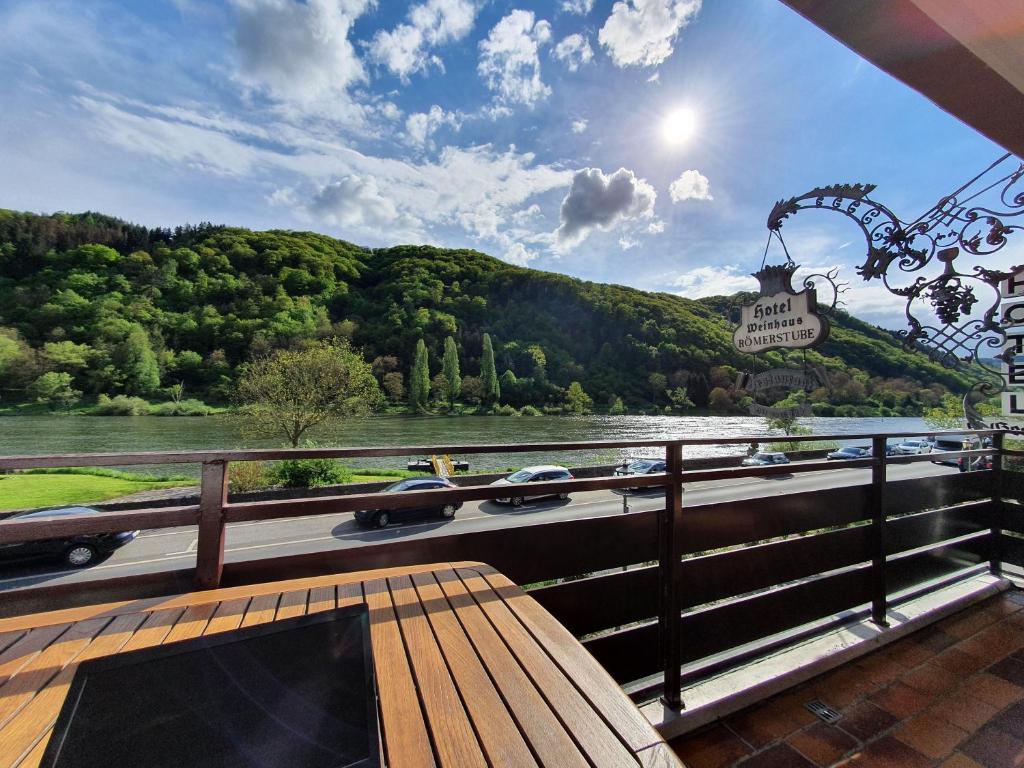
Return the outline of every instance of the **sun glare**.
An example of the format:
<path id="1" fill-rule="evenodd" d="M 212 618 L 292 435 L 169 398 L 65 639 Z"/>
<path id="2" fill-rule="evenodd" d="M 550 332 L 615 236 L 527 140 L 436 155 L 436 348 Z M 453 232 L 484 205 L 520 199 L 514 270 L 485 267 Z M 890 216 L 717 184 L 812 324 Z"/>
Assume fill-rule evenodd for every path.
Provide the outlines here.
<path id="1" fill-rule="evenodd" d="M 665 117 L 662 124 L 662 132 L 664 140 L 670 144 L 682 144 L 689 140 L 696 131 L 696 115 L 692 109 L 684 107 L 674 110 Z"/>

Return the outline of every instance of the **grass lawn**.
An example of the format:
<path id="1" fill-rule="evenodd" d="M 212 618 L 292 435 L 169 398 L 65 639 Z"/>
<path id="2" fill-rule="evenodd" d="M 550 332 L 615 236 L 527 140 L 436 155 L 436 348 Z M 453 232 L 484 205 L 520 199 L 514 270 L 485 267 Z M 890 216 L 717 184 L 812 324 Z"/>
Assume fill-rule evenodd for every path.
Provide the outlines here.
<path id="1" fill-rule="evenodd" d="M 22 509 L 67 505 L 86 504 L 123 496 L 142 491 L 191 485 L 195 482 L 186 480 L 155 482 L 82 474 L 20 474 L 0 475 L 0 512 Z"/>

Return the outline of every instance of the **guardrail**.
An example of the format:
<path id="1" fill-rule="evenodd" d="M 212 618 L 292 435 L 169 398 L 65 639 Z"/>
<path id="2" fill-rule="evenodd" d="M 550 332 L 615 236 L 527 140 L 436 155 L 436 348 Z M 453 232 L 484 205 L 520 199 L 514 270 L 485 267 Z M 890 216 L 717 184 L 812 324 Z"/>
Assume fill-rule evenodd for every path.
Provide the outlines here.
<path id="1" fill-rule="evenodd" d="M 871 439 L 874 456 L 865 459 L 683 471 L 685 447 L 763 442 L 765 437 L 484 445 L 217 451 L 0 457 L 0 471 L 45 467 L 202 463 L 200 504 L 39 520 L 0 520 L 0 544 L 85 534 L 196 525 L 198 532 L 194 586 L 202 588 L 417 562 L 476 559 L 491 563 L 521 584 L 538 584 L 531 593 L 577 635 L 615 677 L 642 695 L 658 688 L 668 706 L 679 709 L 683 665 L 721 654 L 833 614 L 865 606 L 874 622 L 884 624 L 892 595 L 929 579 L 985 567 L 999 574 L 1003 561 L 1024 562 L 1024 514 L 1003 502 L 1008 487 L 1000 458 L 1024 453 L 1002 449 L 1002 433 L 991 430 L 962 430 L 951 434 L 991 435 L 992 448 L 903 456 L 885 456 L 887 439 L 931 432 L 890 435 L 811 435 L 786 438 L 794 442 Z M 668 471 L 659 475 L 605 477 L 552 482 L 235 503 L 227 502 L 227 468 L 234 461 L 515 452 L 655 448 L 664 452 Z M 224 565 L 226 526 L 232 523 L 354 511 L 441 505 L 451 502 L 625 488 L 664 489 L 666 506 L 660 510 L 431 537 Z M 871 468 L 870 483 L 736 502 L 684 506 L 684 484 L 705 480 L 771 476 L 852 468 Z M 62 597 L 90 602 L 180 591 L 186 572 L 92 582 L 87 593 L 73 588 L 35 588 L 8 604 L 37 609 Z M 888 465 L 997 455 L 993 470 L 898 481 L 887 480 Z"/>

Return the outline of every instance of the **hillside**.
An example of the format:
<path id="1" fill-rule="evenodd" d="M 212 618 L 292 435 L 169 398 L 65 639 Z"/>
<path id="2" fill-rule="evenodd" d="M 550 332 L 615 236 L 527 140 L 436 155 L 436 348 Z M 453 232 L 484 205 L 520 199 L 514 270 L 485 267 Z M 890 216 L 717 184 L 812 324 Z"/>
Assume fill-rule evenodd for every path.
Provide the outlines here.
<path id="1" fill-rule="evenodd" d="M 732 349 L 732 322 L 740 297 L 697 300 L 589 282 L 510 265 L 476 251 L 407 246 L 370 250 L 319 234 L 278 231 L 260 232 L 208 225 L 150 230 L 95 213 L 44 216 L 0 210 L 0 397 L 7 401 L 28 398 L 32 381 L 46 371 L 66 372 L 85 395 L 128 393 L 159 398 L 160 388 L 181 382 L 190 395 L 221 402 L 229 396 L 239 364 L 264 351 L 321 337 L 346 336 L 362 349 L 381 376 L 390 371 L 408 372 L 416 340 L 423 337 L 431 354 L 431 373 L 438 371 L 444 338 L 453 335 L 459 347 L 463 375 L 477 375 L 484 332 L 494 340 L 499 373 L 505 370 L 503 399 L 515 406 L 561 402 L 566 385 L 579 380 L 600 409 L 620 396 L 631 409 L 667 405 L 663 390 L 648 381 L 652 373 L 664 374 L 668 387 L 685 386 L 696 406 L 732 407 L 740 397 L 730 390 L 736 369 L 755 370 L 786 364 L 784 356 L 774 352 L 755 360 Z M 904 351 L 891 334 L 840 313 L 829 342 L 807 359 L 828 366 L 837 385 L 836 397 L 816 407 L 827 414 L 836 405 L 867 411 L 916 412 L 942 395 L 943 387 L 962 388 L 963 376 L 937 366 L 920 353 Z M 790 353 L 790 364 L 800 364 L 803 355 Z"/>

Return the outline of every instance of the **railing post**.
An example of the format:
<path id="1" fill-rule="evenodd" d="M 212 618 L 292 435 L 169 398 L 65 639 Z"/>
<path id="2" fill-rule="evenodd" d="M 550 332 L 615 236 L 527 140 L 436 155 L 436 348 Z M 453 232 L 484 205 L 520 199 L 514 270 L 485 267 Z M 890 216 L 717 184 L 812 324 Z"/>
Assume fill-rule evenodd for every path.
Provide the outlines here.
<path id="1" fill-rule="evenodd" d="M 666 472 L 670 480 L 665 492 L 665 508 L 659 516 L 659 644 L 662 667 L 664 671 L 663 704 L 676 711 L 683 709 L 681 697 L 681 580 L 682 479 L 682 446 L 677 443 L 666 445 Z"/>
<path id="2" fill-rule="evenodd" d="M 992 435 L 993 461 L 992 493 L 990 570 L 991 574 L 997 577 L 1002 577 L 1003 541 L 1002 531 L 1004 523 L 1003 494 L 1003 462 L 1004 432 L 997 432 Z"/>
<path id="3" fill-rule="evenodd" d="M 211 589 L 220 586 L 223 567 L 225 539 L 225 523 L 223 511 L 227 501 L 228 485 L 227 471 L 228 461 L 209 461 L 202 464 L 200 499 L 200 517 L 198 527 L 196 574 L 196 585 L 202 589 Z"/>
<path id="4" fill-rule="evenodd" d="M 877 625 L 887 627 L 886 551 L 884 490 L 886 481 L 886 453 L 887 437 L 875 435 L 872 439 L 872 480 L 870 488 L 869 503 L 871 518 L 871 551 L 872 557 L 871 582 L 872 621 Z"/>

